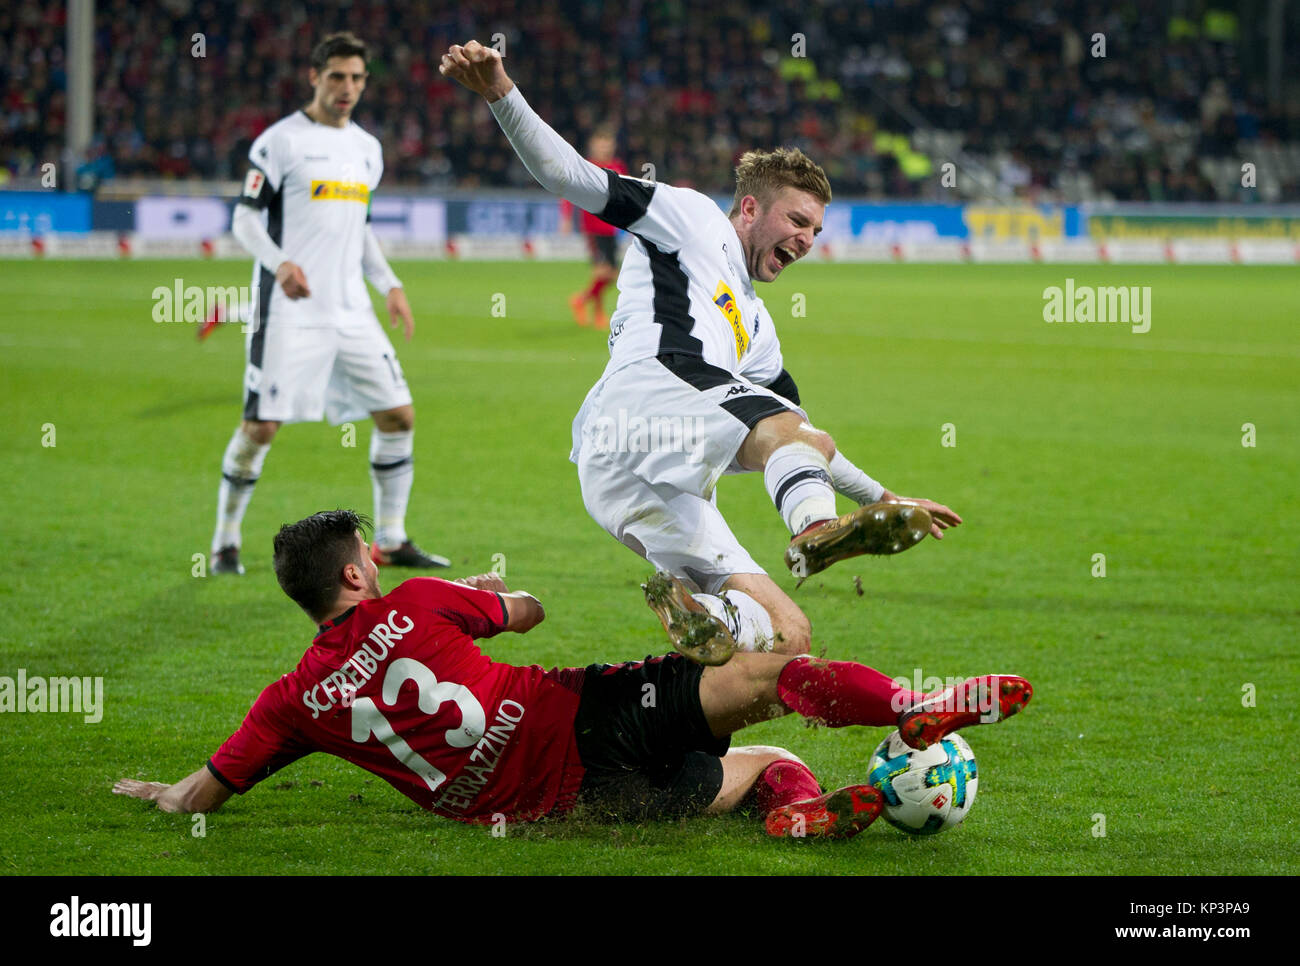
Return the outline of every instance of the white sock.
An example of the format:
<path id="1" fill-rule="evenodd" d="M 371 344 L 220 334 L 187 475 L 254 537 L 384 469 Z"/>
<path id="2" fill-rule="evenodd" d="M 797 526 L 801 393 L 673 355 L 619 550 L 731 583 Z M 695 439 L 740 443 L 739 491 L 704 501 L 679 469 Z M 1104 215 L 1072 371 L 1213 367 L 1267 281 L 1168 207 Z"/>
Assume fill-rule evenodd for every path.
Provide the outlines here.
<path id="1" fill-rule="evenodd" d="M 703 605 L 711 615 L 727 626 L 742 651 L 767 652 L 773 649 L 774 631 L 770 615 L 752 596 L 734 589 L 728 589 L 717 595 L 698 593 L 693 595 L 694 599 Z"/>
<path id="2" fill-rule="evenodd" d="M 878 502 L 884 493 L 885 488 L 852 463 L 838 451 L 829 463 L 829 468 L 835 490 L 863 505 Z"/>
<path id="3" fill-rule="evenodd" d="M 214 552 L 229 546 L 241 547 L 241 524 L 256 483 L 261 474 L 264 461 L 271 444 L 259 444 L 247 435 L 240 425 L 235 431 L 224 453 L 222 464 L 222 480 L 219 490 L 217 519 L 212 548 Z"/>
<path id="4" fill-rule="evenodd" d="M 814 522 L 836 518 L 835 496 L 828 462 L 819 450 L 807 443 L 793 442 L 779 448 L 770 455 L 764 470 L 764 482 L 770 497 L 792 534 L 798 534 Z"/>
<path id="5" fill-rule="evenodd" d="M 376 428 L 372 433 L 370 445 L 370 459 L 375 511 L 375 545 L 385 550 L 396 549 L 408 539 L 404 524 L 413 478 L 413 430 L 394 432 L 383 432 Z"/>

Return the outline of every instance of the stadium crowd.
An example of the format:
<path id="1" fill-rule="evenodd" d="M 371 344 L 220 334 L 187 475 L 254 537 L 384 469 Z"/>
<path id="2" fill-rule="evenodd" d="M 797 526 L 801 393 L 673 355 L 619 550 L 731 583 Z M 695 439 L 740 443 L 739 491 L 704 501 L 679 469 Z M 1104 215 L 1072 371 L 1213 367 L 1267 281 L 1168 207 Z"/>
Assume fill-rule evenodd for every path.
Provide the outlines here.
<path id="1" fill-rule="evenodd" d="M 483 106 L 465 101 L 438 73 L 431 52 L 471 37 L 503 45 L 512 71 L 540 114 L 577 145 L 599 124 L 613 124 L 631 171 L 717 193 L 727 193 L 738 154 L 751 146 L 798 145 L 824 165 L 837 194 L 898 198 L 937 197 L 936 166 L 951 158 L 1003 194 L 1037 200 L 1248 200 L 1231 174 L 1256 145 L 1270 145 L 1284 169 L 1274 173 L 1279 200 L 1300 200 L 1300 97 L 1267 106 L 1263 58 L 1247 56 L 1246 25 L 1194 2 L 1174 6 L 1199 12 L 1174 16 L 1168 4 L 1014 0 L 770 0 L 633 0 L 611 5 L 596 0 L 440 2 L 255 3 L 251 0 L 97 0 L 94 40 L 95 142 L 78 164 L 83 185 L 114 177 L 239 178 L 253 137 L 307 100 L 305 69 L 311 46 L 331 29 L 352 29 L 371 44 L 371 78 L 354 119 L 384 143 L 387 183 L 441 189 L 531 185 Z M 0 10 L 0 178 L 29 173 L 63 151 L 66 114 L 66 6 L 62 0 L 17 0 Z M 1287 83 L 1300 76 L 1299 24 L 1288 24 Z"/>

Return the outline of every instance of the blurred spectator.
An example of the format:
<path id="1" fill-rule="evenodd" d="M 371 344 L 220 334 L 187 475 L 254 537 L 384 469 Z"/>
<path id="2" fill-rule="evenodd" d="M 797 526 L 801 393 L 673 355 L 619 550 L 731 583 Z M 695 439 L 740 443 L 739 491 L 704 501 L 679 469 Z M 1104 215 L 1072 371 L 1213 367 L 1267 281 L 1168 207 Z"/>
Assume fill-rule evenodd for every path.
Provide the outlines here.
<path id="1" fill-rule="evenodd" d="M 613 124 L 631 171 L 721 194 L 731 192 L 733 163 L 749 147 L 795 144 L 823 163 L 838 195 L 946 198 L 933 174 L 940 162 L 959 159 L 1006 197 L 1077 200 L 1071 193 L 1128 200 L 1204 200 L 1238 196 L 1238 186 L 1210 184 L 1197 163 L 1239 157 L 1242 141 L 1300 142 L 1300 105 L 1291 97 L 1275 110 L 1265 104 L 1262 58 L 1246 56 L 1239 19 L 1196 0 L 1177 3 L 1007 0 L 633 0 L 607 5 L 592 0 L 439 2 L 255 2 L 251 0 L 97 0 L 94 38 L 96 146 L 83 167 L 90 181 L 120 176 L 239 179 L 250 143 L 267 125 L 308 100 L 306 65 L 313 43 L 332 30 L 349 28 L 371 43 L 371 77 L 354 119 L 384 143 L 387 184 L 428 187 L 513 187 L 531 183 L 482 105 L 442 81 L 436 55 L 453 42 L 504 40 L 512 72 L 537 110 L 574 144 L 585 144 L 594 127 Z M 66 17 L 63 0 L 13 0 L 0 11 L 0 164 L 13 175 L 26 174 L 64 137 L 66 121 Z M 1300 12 L 1289 9 L 1286 78 L 1300 77 Z M 1295 200 L 1298 171 L 1276 173 L 1284 199 Z M 1105 56 L 1097 56 L 1096 34 L 1105 35 Z"/>

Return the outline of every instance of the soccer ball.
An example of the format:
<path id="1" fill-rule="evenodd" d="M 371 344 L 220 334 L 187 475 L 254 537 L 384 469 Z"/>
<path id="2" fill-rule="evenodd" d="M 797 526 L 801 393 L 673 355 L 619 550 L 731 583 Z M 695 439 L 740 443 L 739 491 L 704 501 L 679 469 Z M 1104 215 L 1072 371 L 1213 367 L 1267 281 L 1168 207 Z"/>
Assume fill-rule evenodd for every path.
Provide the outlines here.
<path id="1" fill-rule="evenodd" d="M 888 822 L 905 832 L 920 835 L 933 834 L 956 826 L 964 820 L 975 798 L 978 783 L 976 762 L 970 746 L 958 734 L 951 734 L 923 751 L 913 749 L 904 743 L 896 730 L 877 746 L 870 759 L 868 783 L 881 792 L 885 801 L 883 813 Z"/>

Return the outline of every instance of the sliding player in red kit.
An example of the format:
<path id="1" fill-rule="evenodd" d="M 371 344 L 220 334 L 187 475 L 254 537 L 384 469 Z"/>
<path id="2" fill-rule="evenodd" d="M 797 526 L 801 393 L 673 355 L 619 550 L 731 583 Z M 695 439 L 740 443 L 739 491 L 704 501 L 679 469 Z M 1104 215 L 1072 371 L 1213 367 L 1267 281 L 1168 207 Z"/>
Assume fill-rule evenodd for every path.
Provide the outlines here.
<path id="1" fill-rule="evenodd" d="M 938 695 L 920 696 L 863 664 L 768 653 L 740 653 L 724 666 L 704 667 L 677 653 L 624 664 L 548 670 L 492 662 L 474 642 L 507 630 L 525 633 L 545 618 L 541 603 L 525 592 L 510 592 L 495 574 L 454 581 L 415 577 L 384 596 L 360 529 L 366 522 L 350 510 L 325 511 L 282 528 L 275 541 L 275 569 L 281 586 L 321 628 L 297 668 L 263 690 L 238 729 L 199 770 L 175 785 L 123 779 L 112 791 L 153 801 L 166 812 L 208 812 L 297 759 L 317 750 L 344 758 L 379 776 L 423 808 L 457 820 L 482 823 L 561 817 L 579 808 L 592 818 L 629 820 L 746 810 L 759 814 L 772 836 L 850 837 L 869 825 L 883 808 L 880 793 L 867 784 L 823 792 L 809 768 L 785 749 L 763 746 L 730 748 L 730 734 L 752 724 L 794 712 L 832 727 L 854 725 L 898 726 L 907 744 L 923 748 L 957 728 L 1000 720 L 1020 710 L 1033 693 L 1027 681 L 1015 676 L 977 677 Z"/>
<path id="2" fill-rule="evenodd" d="M 571 295 L 569 302 L 575 321 L 582 326 L 593 326 L 600 330 L 608 330 L 610 320 L 603 306 L 603 292 L 617 275 L 617 228 L 585 210 L 578 209 L 581 230 L 589 249 L 592 267 L 591 282 L 587 288 Z M 595 130 L 589 141 L 588 161 L 619 174 L 626 174 L 627 170 L 623 162 L 615 157 L 615 139 L 612 132 L 604 128 Z M 575 206 L 562 198 L 561 203 L 560 231 L 567 235 L 572 229 L 572 216 Z"/>

